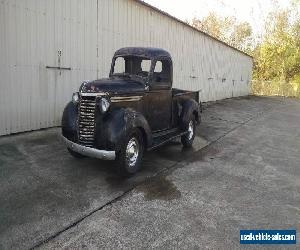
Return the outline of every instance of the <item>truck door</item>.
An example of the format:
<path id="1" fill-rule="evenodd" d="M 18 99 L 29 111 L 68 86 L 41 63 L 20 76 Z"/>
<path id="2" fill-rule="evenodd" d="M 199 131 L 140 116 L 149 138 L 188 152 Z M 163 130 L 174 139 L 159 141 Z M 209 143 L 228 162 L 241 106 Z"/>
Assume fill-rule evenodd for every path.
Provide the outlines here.
<path id="1" fill-rule="evenodd" d="M 172 70 L 172 64 L 170 59 L 162 59 L 156 61 L 153 72 L 152 80 L 149 87 L 149 91 L 146 94 L 146 117 L 153 132 L 163 130 L 170 128 L 171 124 L 172 112 L 172 76 L 171 78 Z"/>

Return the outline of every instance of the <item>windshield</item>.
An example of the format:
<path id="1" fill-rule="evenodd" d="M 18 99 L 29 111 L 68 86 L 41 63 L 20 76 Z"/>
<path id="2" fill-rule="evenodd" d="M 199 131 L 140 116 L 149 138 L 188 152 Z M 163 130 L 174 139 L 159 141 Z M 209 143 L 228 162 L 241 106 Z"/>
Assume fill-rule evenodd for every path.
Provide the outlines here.
<path id="1" fill-rule="evenodd" d="M 114 76 L 125 77 L 136 78 L 145 79 L 148 77 L 151 65 L 151 61 L 149 58 L 145 58 L 136 56 L 120 56 L 115 58 L 115 61 L 113 67 L 112 75 Z"/>

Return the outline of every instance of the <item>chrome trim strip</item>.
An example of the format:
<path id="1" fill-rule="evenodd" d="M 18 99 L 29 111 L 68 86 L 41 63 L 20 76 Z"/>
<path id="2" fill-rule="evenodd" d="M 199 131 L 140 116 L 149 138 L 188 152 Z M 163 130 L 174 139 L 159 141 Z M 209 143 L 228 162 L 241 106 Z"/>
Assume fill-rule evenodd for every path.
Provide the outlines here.
<path id="1" fill-rule="evenodd" d="M 136 102 L 140 100 L 141 99 L 115 99 L 111 100 L 111 102 Z"/>
<path id="2" fill-rule="evenodd" d="M 122 99 L 131 98 L 142 98 L 142 96 L 115 96 L 111 98 L 118 98 Z"/>
<path id="3" fill-rule="evenodd" d="M 116 156 L 115 151 L 113 151 L 99 150 L 94 148 L 88 147 L 86 147 L 82 145 L 80 145 L 69 140 L 63 136 L 62 137 L 67 147 L 74 151 L 78 153 L 89 157 L 101 159 L 106 160 L 115 160 Z"/>
<path id="4" fill-rule="evenodd" d="M 121 97 L 111 97 L 111 102 L 125 102 L 138 101 L 143 97 L 141 96 L 128 96 L 124 97 L 120 96 Z"/>
<path id="5" fill-rule="evenodd" d="M 107 94 L 103 93 L 84 93 L 80 92 L 79 94 L 82 96 L 91 97 L 104 96 Z"/>
<path id="6" fill-rule="evenodd" d="M 115 102 L 128 101 L 138 101 L 143 97 L 141 96 L 114 96 L 116 97 L 111 97 L 111 102 Z M 80 92 L 79 94 L 82 96 L 86 97 L 90 97 L 105 96 L 108 94 L 104 93 L 84 93 Z"/>

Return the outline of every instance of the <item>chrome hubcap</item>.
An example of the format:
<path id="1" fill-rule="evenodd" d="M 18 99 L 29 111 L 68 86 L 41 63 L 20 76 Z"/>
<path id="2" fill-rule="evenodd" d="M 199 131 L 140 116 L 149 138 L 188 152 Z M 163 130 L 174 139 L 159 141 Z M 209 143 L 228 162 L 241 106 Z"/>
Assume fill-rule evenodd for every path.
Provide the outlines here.
<path id="1" fill-rule="evenodd" d="M 193 121 L 191 121 L 189 122 L 188 133 L 188 138 L 190 141 L 193 137 L 194 133 L 194 125 Z"/>
<path id="2" fill-rule="evenodd" d="M 136 138 L 132 137 L 129 141 L 126 148 L 126 156 L 128 164 L 131 167 L 135 165 L 138 158 L 139 152 L 139 144 Z"/>

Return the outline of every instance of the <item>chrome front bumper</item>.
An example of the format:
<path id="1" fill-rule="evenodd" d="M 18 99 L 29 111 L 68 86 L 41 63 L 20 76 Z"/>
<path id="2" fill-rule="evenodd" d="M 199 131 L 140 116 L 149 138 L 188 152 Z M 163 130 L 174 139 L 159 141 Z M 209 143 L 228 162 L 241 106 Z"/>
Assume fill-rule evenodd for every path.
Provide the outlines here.
<path id="1" fill-rule="evenodd" d="M 86 147 L 82 145 L 80 145 L 69 140 L 63 136 L 62 137 L 67 147 L 73 151 L 74 151 L 82 155 L 90 157 L 95 158 L 106 160 L 115 160 L 116 157 L 115 152 L 116 151 L 109 151 L 96 149 L 94 148 Z"/>

